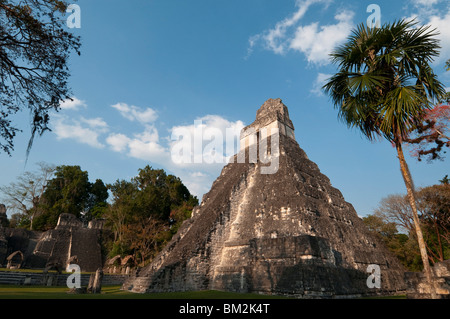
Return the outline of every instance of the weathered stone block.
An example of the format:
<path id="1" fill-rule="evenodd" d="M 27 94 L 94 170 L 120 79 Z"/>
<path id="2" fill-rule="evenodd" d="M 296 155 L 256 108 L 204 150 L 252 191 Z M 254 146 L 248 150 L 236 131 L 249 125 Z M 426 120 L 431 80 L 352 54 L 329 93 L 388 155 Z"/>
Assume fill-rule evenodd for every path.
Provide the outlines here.
<path id="1" fill-rule="evenodd" d="M 425 275 L 423 272 L 406 272 L 404 276 L 407 287 L 407 291 L 406 291 L 408 299 L 431 299 L 431 289 L 434 289 L 436 293 L 438 298 L 443 299 L 450 299 L 450 260 L 445 260 L 445 261 L 437 263 L 432 267 L 433 275 L 434 287 L 430 287 Z"/>
<path id="2" fill-rule="evenodd" d="M 6 264 L 6 257 L 16 251 L 20 251 L 24 257 L 22 268 L 46 268 L 47 265 L 56 264 L 60 265 L 64 269 L 72 262 L 70 258 L 77 257 L 77 264 L 81 267 L 82 271 L 86 271 L 90 272 L 95 271 L 102 266 L 101 248 L 99 243 L 101 234 L 100 228 L 84 228 L 82 223 L 74 215 L 68 214 L 62 214 L 59 219 L 59 223 L 56 228 L 45 232 L 33 231 L 22 229 L 0 227 L 0 264 Z"/>

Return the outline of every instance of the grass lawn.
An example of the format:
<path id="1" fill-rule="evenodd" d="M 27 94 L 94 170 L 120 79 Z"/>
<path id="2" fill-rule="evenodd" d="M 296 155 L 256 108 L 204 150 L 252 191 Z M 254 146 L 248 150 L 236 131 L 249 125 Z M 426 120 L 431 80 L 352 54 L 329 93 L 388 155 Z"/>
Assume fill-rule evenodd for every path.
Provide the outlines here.
<path id="1" fill-rule="evenodd" d="M 8 285 L 0 285 L 0 299 L 283 299 L 283 297 L 277 296 L 271 296 L 256 294 L 247 294 L 227 292 L 217 291 L 205 291 L 183 292 L 160 293 L 138 294 L 120 290 L 120 286 L 103 286 L 101 294 L 68 294 L 69 289 L 65 287 L 26 286 Z"/>
<path id="2" fill-rule="evenodd" d="M 202 291 L 182 292 L 158 293 L 138 294 L 120 290 L 120 286 L 103 286 L 101 294 L 72 294 L 68 293 L 69 289 L 65 287 L 27 286 L 7 285 L 0 285 L 0 299 L 292 299 L 287 297 L 263 295 L 251 293 L 248 294 L 218 291 Z M 367 298 L 362 299 L 406 299 L 403 294 L 398 296 L 394 296 Z"/>

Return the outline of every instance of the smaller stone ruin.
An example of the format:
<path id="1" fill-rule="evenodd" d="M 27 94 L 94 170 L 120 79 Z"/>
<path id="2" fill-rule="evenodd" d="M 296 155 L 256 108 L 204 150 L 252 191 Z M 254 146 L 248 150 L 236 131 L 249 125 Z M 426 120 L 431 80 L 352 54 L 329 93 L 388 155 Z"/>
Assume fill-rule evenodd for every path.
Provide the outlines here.
<path id="1" fill-rule="evenodd" d="M 57 225 L 54 229 L 42 232 L 16 228 L 9 228 L 0 226 L 0 266 L 5 266 L 12 268 L 45 269 L 57 265 L 61 270 L 65 270 L 72 264 L 80 265 L 81 271 L 88 272 L 94 272 L 103 265 L 100 241 L 103 227 L 103 221 L 91 221 L 86 228 L 82 222 L 75 215 L 69 214 L 61 214 Z M 3 211 L 4 205 L 0 205 L 0 215 Z"/>
<path id="2" fill-rule="evenodd" d="M 423 272 L 405 272 L 405 279 L 407 286 L 407 299 L 431 299 L 431 294 L 430 287 Z M 432 267 L 433 274 L 436 292 L 438 299 L 450 299 L 450 260 L 445 260 L 445 261 L 437 263 Z"/>
<path id="3" fill-rule="evenodd" d="M 120 255 L 117 255 L 112 258 L 107 260 L 105 264 L 104 270 L 106 273 L 115 274 L 124 274 L 129 275 L 132 271 L 132 270 L 136 268 L 136 263 L 134 257 L 131 255 L 126 256 L 122 258 Z"/>
<path id="4" fill-rule="evenodd" d="M 7 258 L 7 269 L 20 269 L 22 265 L 24 260 L 24 256 L 22 252 L 20 251 L 15 251 L 14 253 L 10 254 Z"/>
<path id="5" fill-rule="evenodd" d="M 87 290 L 90 293 L 97 294 L 101 293 L 103 276 L 104 276 L 103 270 L 100 268 L 94 273 L 92 273 L 90 278 L 89 283 Z"/>

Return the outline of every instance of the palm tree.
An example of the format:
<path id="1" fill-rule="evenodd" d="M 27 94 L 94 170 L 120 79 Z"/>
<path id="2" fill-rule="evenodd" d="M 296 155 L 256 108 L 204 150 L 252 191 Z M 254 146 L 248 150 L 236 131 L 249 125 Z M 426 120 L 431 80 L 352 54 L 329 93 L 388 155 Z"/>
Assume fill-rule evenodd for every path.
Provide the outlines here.
<path id="1" fill-rule="evenodd" d="M 412 209 L 415 228 L 425 272 L 430 288 L 432 298 L 436 298 L 429 261 L 418 217 L 413 182 L 402 149 L 402 142 L 417 125 L 427 110 L 432 108 L 434 102 L 443 96 L 445 92 L 443 85 L 439 82 L 430 65 L 434 58 L 439 55 L 439 45 L 435 31 L 426 26 L 416 27 L 416 21 L 401 20 L 390 24 L 386 24 L 379 28 L 369 28 L 362 24 L 355 29 L 345 44 L 335 49 L 331 55 L 332 63 L 338 66 L 338 72 L 330 78 L 323 88 L 330 95 L 335 107 L 339 110 L 338 117 L 349 127 L 359 129 L 366 138 L 372 140 L 383 137 L 395 146 L 400 164 L 401 172 L 406 186 L 408 199 Z"/>

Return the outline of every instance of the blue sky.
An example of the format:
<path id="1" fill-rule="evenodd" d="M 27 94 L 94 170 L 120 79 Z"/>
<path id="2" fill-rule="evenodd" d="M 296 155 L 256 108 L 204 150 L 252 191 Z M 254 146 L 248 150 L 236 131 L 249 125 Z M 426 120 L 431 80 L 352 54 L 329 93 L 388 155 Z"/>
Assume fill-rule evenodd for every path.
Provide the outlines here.
<path id="1" fill-rule="evenodd" d="M 220 173 L 223 164 L 202 164 L 180 165 L 173 162 L 170 155 L 171 135 L 176 128 L 193 129 L 195 121 L 201 120 L 204 126 L 221 129 L 232 128 L 235 132 L 254 121 L 257 109 L 269 98 L 281 98 L 288 108 L 295 127 L 296 138 L 300 146 L 362 216 L 372 213 L 382 198 L 392 193 L 406 193 L 395 151 L 386 141 L 370 142 L 338 121 L 337 114 L 330 101 L 319 89 L 323 81 L 336 70 L 329 62 L 328 55 L 335 46 L 343 42 L 357 24 L 365 22 L 371 13 L 366 11 L 369 4 L 377 4 L 381 10 L 381 24 L 398 19 L 416 17 L 421 24 L 431 24 L 441 32 L 441 57 L 432 65 L 445 86 L 450 87 L 450 72 L 445 72 L 444 61 L 450 58 L 450 4 L 445 0 L 362 1 L 316 0 L 188 0 L 135 0 L 131 1 L 101 0 L 78 0 L 81 11 L 81 28 L 71 30 L 82 38 L 81 56 L 73 56 L 70 61 L 72 75 L 70 79 L 74 101 L 63 103 L 61 112 L 52 115 L 51 131 L 36 139 L 26 166 L 25 151 L 29 136 L 29 114 L 19 114 L 15 120 L 25 131 L 15 139 L 15 150 L 11 157 L 0 153 L 0 185 L 7 185 L 25 171 L 34 171 L 39 161 L 60 165 L 79 165 L 88 172 L 91 182 L 100 177 L 106 184 L 135 176 L 139 168 L 149 165 L 180 177 L 190 190 L 200 199 Z M 416 187 L 432 185 L 450 172 L 449 159 L 429 164 L 407 157 Z"/>

